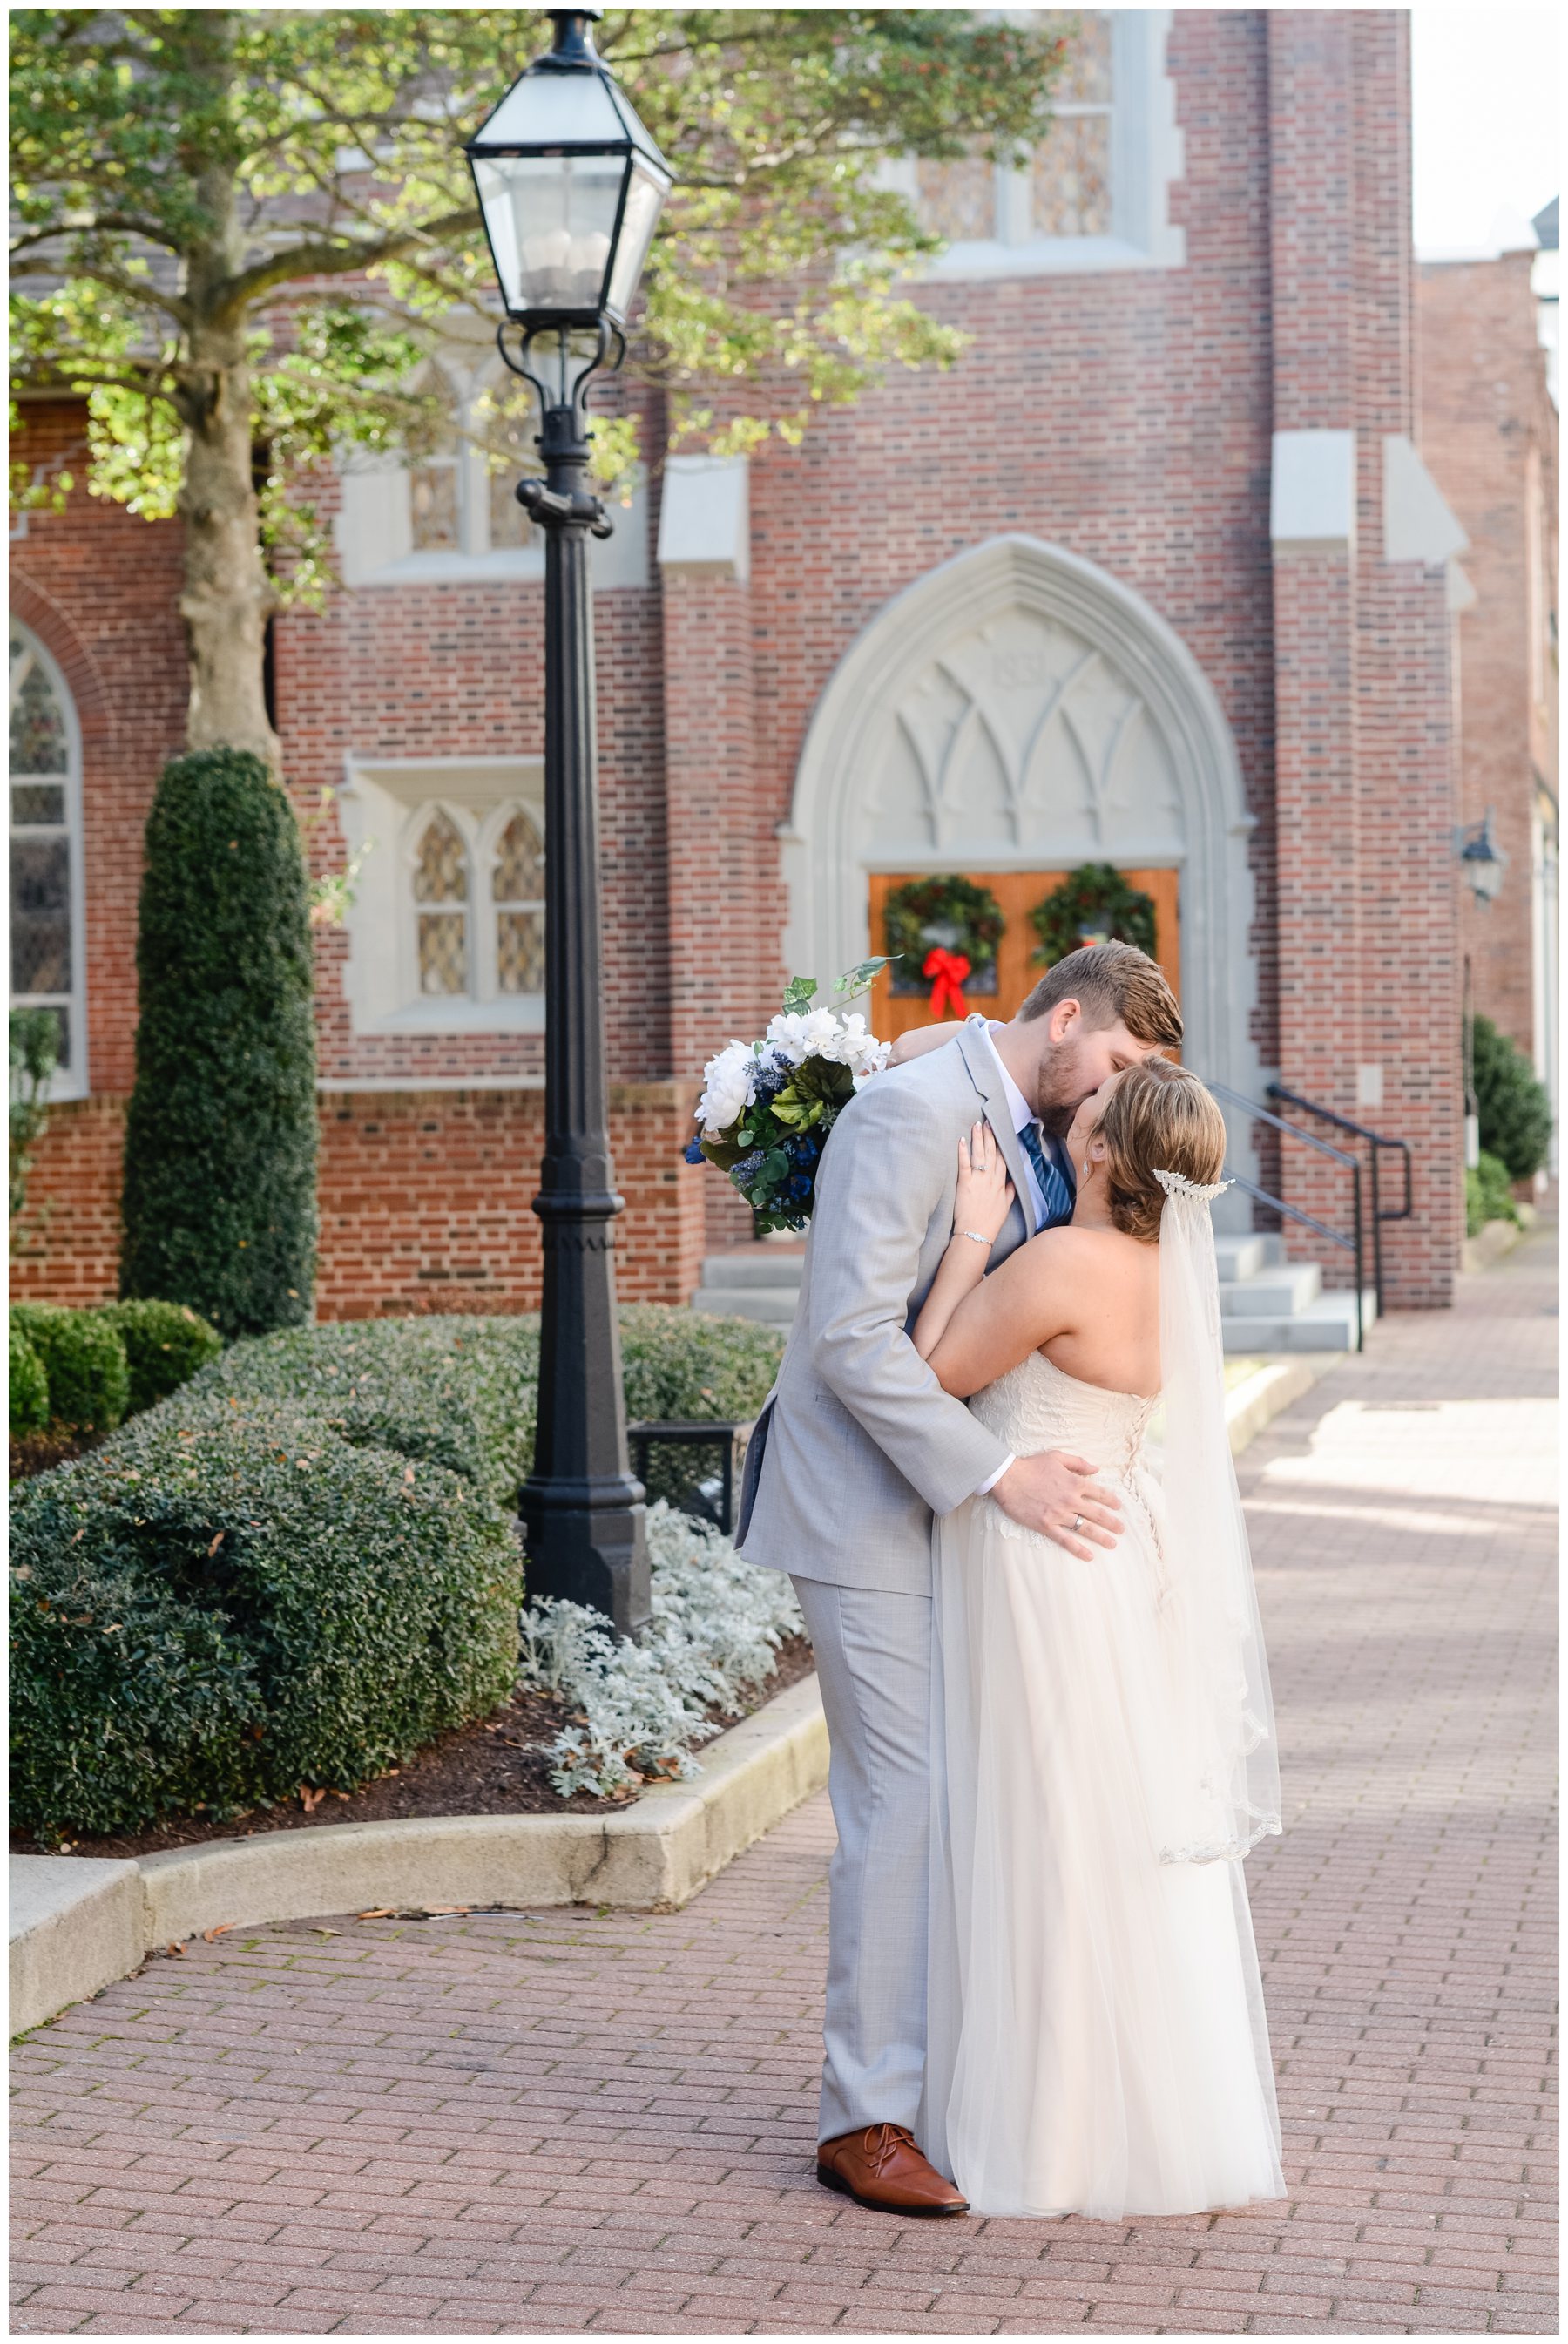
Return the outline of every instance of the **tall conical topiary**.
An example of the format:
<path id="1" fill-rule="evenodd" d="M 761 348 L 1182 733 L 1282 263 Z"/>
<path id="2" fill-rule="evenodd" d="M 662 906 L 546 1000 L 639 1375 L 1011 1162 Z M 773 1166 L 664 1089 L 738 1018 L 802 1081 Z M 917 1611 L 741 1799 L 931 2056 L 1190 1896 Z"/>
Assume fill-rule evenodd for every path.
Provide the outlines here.
<path id="1" fill-rule="evenodd" d="M 310 1318 L 317 1237 L 316 1053 L 307 873 L 297 826 L 285 791 L 258 756 L 219 747 L 186 755 L 165 769 L 148 821 L 137 951 L 140 1009 L 126 1154 L 120 1295 L 187 1304 L 230 1337 L 258 1334 Z"/>

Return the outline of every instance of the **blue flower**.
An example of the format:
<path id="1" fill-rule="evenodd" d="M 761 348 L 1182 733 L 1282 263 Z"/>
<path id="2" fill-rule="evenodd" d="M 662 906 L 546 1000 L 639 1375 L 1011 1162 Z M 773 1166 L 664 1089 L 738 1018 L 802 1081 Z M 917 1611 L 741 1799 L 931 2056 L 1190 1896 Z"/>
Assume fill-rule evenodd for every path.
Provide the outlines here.
<path id="1" fill-rule="evenodd" d="M 763 1150 L 756 1149 L 737 1162 L 731 1169 L 729 1176 L 734 1186 L 743 1192 L 749 1182 L 754 1179 L 764 1165 L 765 1158 Z"/>
<path id="2" fill-rule="evenodd" d="M 683 1152 L 684 1159 L 688 1164 L 699 1165 L 706 1161 L 703 1152 L 700 1138 L 694 1136 Z"/>
<path id="3" fill-rule="evenodd" d="M 802 1200 L 812 1195 L 813 1180 L 799 1172 L 789 1180 L 786 1193 L 793 1200 Z"/>

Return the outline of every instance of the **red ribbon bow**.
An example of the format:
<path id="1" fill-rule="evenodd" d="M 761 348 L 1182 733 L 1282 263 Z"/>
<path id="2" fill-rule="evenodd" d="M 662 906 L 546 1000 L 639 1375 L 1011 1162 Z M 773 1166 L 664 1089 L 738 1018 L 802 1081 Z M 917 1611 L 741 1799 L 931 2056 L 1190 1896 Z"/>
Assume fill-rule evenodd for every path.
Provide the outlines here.
<path id="1" fill-rule="evenodd" d="M 940 1017 L 946 1010 L 961 1018 L 967 1015 L 961 985 L 970 973 L 971 964 L 967 955 L 940 947 L 932 947 L 923 965 L 923 975 L 933 980 L 930 1008 L 932 1018 Z"/>

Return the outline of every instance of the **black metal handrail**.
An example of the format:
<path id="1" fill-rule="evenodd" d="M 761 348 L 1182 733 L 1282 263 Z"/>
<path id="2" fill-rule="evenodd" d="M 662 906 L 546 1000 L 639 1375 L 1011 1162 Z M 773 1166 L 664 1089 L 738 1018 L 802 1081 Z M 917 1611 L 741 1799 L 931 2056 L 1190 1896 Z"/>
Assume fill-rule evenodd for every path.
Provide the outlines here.
<path id="1" fill-rule="evenodd" d="M 1276 1081 L 1267 1086 L 1267 1096 L 1370 1143 L 1371 1193 L 1374 1290 L 1379 1316 L 1383 1310 L 1383 1290 L 1381 1228 L 1383 1224 L 1412 1217 L 1412 1157 L 1410 1142 L 1381 1133 L 1289 1089 Z M 1379 1151 L 1384 1148 L 1400 1151 L 1402 1159 L 1403 1201 L 1399 1207 L 1382 1207 L 1380 1196 Z"/>
<path id="2" fill-rule="evenodd" d="M 1227 1167 L 1226 1176 L 1256 1200 L 1314 1231 L 1352 1255 L 1354 1263 L 1356 1350 L 1364 1349 L 1364 1228 L 1362 1204 L 1362 1168 L 1359 1158 L 1292 1123 L 1221 1082 L 1209 1080 L 1210 1090 L 1247 1115 L 1347 1167 L 1352 1177 L 1353 1236 L 1349 1237 Z"/>

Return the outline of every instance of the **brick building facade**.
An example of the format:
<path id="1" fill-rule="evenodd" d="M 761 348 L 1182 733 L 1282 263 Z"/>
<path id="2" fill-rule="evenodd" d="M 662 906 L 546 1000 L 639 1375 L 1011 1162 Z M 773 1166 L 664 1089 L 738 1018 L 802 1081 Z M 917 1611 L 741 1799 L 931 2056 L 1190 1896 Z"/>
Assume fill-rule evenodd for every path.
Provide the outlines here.
<path id="1" fill-rule="evenodd" d="M 918 296 L 973 338 L 950 373 L 902 375 L 752 461 L 658 461 L 596 571 L 613 1145 L 628 1209 L 618 1237 L 624 1294 L 686 1300 L 706 1250 L 746 1233 L 722 1183 L 679 1162 L 702 1059 L 770 1012 L 789 968 L 828 979 L 870 947 L 873 885 L 950 869 L 1040 884 L 1090 859 L 1165 875 L 1193 1064 L 1251 1099 L 1271 1076 L 1412 1143 L 1416 1211 L 1386 1239 L 1389 1302 L 1446 1303 L 1461 1232 L 1460 924 L 1451 561 L 1464 539 L 1417 452 L 1417 324 L 1409 212 L 1408 25 L 1400 11 L 1190 10 L 1092 13 L 1053 136 L 1033 171 L 910 167 L 907 181 L 951 242 Z M 309 834 L 323 868 L 367 845 L 348 922 L 320 940 L 322 1230 L 318 1308 L 325 1315 L 528 1304 L 537 1293 L 541 1002 L 533 984 L 542 732 L 540 557 L 460 450 L 414 473 L 356 468 L 333 485 L 344 581 L 322 613 L 288 612 L 275 629 L 276 722 L 302 810 L 339 794 Z M 19 1265 L 22 1289 L 83 1298 L 113 1290 L 121 1117 L 133 1071 L 134 909 L 141 821 L 184 716 L 176 524 L 145 522 L 78 491 L 14 545 L 17 618 L 75 714 L 84 970 L 78 1078 L 53 1117 L 35 1186 L 52 1209 Z M 1348 1199 L 1338 1170 L 1292 1147 L 1254 1161 L 1302 1208 L 1343 1225 Z M 81 426 L 61 403 L 28 407 L 25 453 L 57 467 Z M 455 353 L 457 401 L 482 388 L 482 357 Z M 664 439 L 658 400 L 642 393 L 650 451 Z M 1250 1126 L 1237 1115 L 1235 1161 L 1252 1162 Z"/>
<path id="2" fill-rule="evenodd" d="M 1470 540 L 1462 566 L 1470 586 L 1458 627 L 1461 723 L 1461 821 L 1468 827 L 1486 821 L 1508 864 L 1495 904 L 1480 903 L 1464 891 L 1460 935 L 1471 970 L 1473 1004 L 1521 1047 L 1557 1098 L 1556 961 L 1558 783 L 1556 628 L 1558 418 L 1551 394 L 1532 278 L 1535 255 L 1522 249 L 1488 260 L 1424 264 L 1418 272 L 1419 407 L 1423 453 Z"/>

